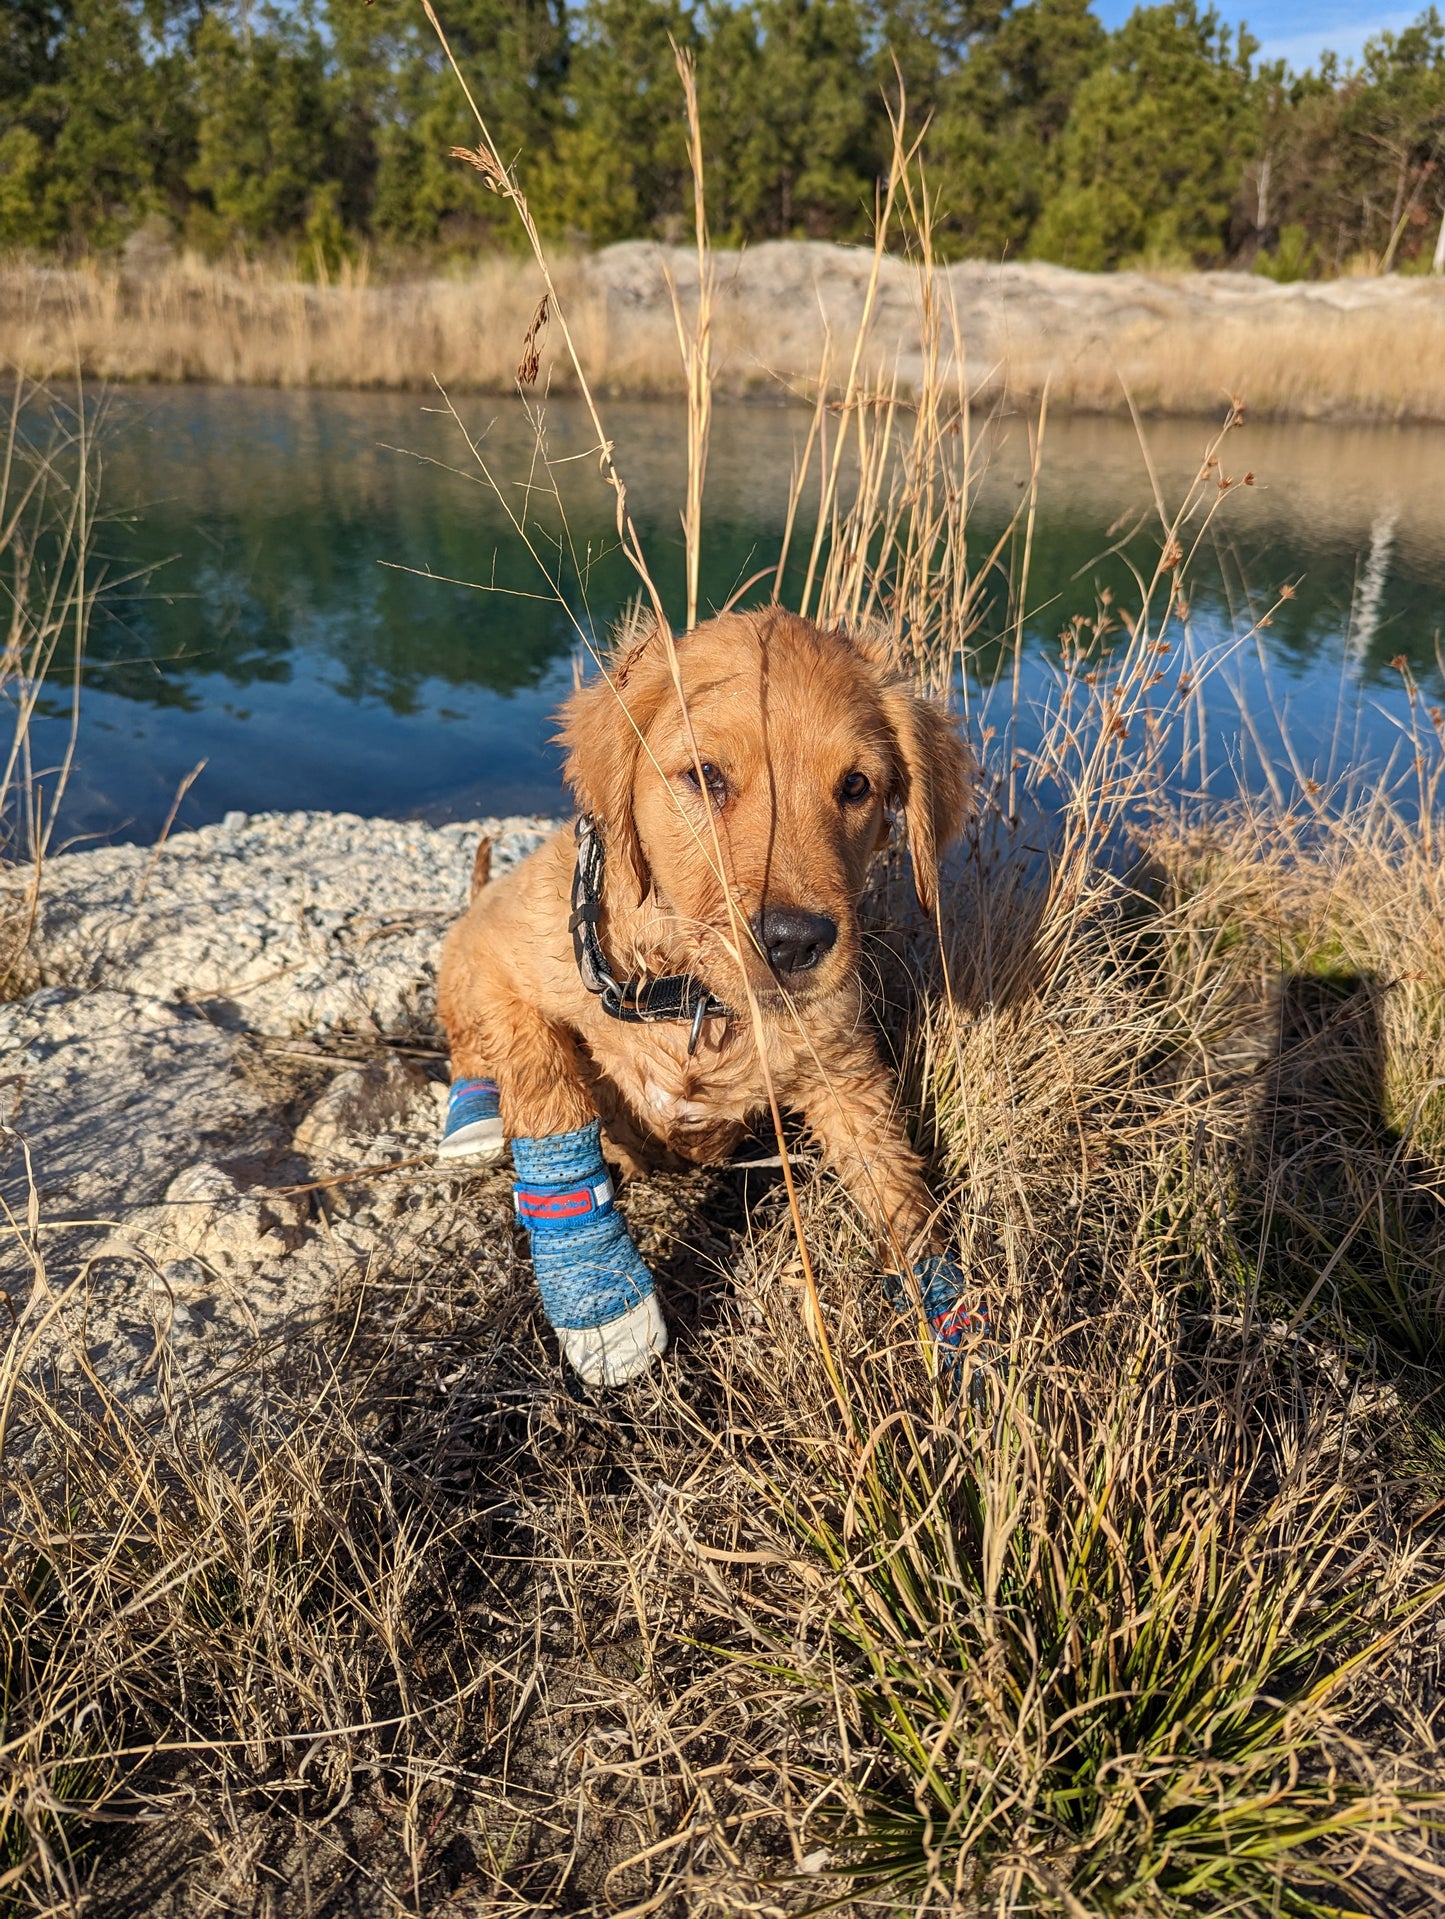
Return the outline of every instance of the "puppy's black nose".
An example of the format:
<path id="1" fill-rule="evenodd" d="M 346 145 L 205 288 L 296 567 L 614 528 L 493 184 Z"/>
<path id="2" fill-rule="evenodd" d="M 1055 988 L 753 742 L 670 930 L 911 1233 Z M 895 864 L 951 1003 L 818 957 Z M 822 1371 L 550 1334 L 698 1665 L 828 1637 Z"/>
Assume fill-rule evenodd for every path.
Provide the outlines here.
<path id="1" fill-rule="evenodd" d="M 780 975 L 804 973 L 817 967 L 832 949 L 837 939 L 837 925 L 831 918 L 791 906 L 769 908 L 754 917 L 751 928 L 773 971 Z"/>

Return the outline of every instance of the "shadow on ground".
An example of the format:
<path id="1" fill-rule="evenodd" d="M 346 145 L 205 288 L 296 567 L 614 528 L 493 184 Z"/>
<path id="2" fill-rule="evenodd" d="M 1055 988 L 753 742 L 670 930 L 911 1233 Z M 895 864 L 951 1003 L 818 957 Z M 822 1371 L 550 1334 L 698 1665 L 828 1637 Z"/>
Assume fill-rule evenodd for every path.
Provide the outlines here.
<path id="1" fill-rule="evenodd" d="M 1244 1217 L 1246 1252 L 1262 1250 L 1266 1269 L 1298 1314 L 1336 1314 L 1352 1344 L 1382 1343 L 1407 1362 L 1438 1362 L 1445 1350 L 1445 1171 L 1414 1147 L 1387 1116 L 1385 1007 L 1386 984 L 1365 974 L 1295 972 L 1278 985 L 1272 1048 L 1264 1070 L 1250 1147 L 1249 1200 Z"/>

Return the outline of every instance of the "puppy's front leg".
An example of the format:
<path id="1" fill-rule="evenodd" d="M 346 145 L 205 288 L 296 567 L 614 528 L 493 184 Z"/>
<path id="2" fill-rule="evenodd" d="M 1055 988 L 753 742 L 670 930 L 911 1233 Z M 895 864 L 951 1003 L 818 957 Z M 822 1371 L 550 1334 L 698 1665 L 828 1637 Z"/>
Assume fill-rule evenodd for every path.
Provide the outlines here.
<path id="1" fill-rule="evenodd" d="M 615 1207 L 613 1187 L 601 1153 L 600 1124 L 584 1086 L 574 1039 L 513 995 L 491 1002 L 485 1020 L 452 1040 L 454 1071 L 490 1063 L 500 1092 L 501 1115 L 511 1143 L 516 1178 L 514 1197 L 518 1218 L 528 1232 L 543 1307 L 569 1363 L 590 1384 L 621 1384 L 643 1370 L 667 1345 L 667 1331 L 649 1273 Z"/>
<path id="2" fill-rule="evenodd" d="M 447 937 L 438 976 L 438 1009 L 447 1034 L 452 1080 L 446 1127 L 439 1153 L 442 1158 L 497 1157 L 507 1136 L 537 1136 L 573 1130 L 595 1118 L 571 1032 L 543 1017 L 530 994 L 520 986 L 510 958 L 519 937 L 507 914 L 516 902 L 500 888 L 485 891 Z"/>
<path id="3" fill-rule="evenodd" d="M 871 1041 L 859 1035 L 840 1053 L 819 1062 L 811 1059 L 794 1097 L 829 1164 L 879 1232 L 889 1298 L 900 1313 L 921 1308 L 936 1340 L 951 1349 L 986 1334 L 989 1316 L 954 1260 L 942 1251 L 943 1236 L 936 1207 L 923 1179 L 921 1159 L 909 1142 L 897 1118 L 895 1088 Z"/>
<path id="4" fill-rule="evenodd" d="M 449 1033 L 453 1076 L 458 1077 L 490 1072 L 499 1089 L 503 1126 L 508 1138 L 549 1136 L 568 1132 L 595 1121 L 596 1111 L 586 1089 L 573 1035 L 549 1021 L 527 1002 L 502 990 L 482 1006 L 468 1007 L 469 1018 Z"/>
<path id="5" fill-rule="evenodd" d="M 898 1119 L 896 1090 L 870 1039 L 860 1035 L 845 1049 L 820 1061 L 809 1059 L 799 1084 L 789 1089 L 790 1103 L 797 1105 L 829 1164 L 879 1234 L 890 1263 L 907 1265 L 930 1249 L 937 1236 L 934 1205 L 923 1178 L 921 1159 L 909 1142 Z"/>

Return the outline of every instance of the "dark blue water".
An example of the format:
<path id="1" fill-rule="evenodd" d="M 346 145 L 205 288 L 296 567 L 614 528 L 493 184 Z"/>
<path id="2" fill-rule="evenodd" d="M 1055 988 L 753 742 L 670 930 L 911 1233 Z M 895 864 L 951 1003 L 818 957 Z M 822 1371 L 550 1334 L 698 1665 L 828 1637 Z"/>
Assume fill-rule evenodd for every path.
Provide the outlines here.
<path id="1" fill-rule="evenodd" d="M 602 635 L 633 589 L 580 410 L 567 403 L 548 407 L 550 474 L 536 461 L 533 434 L 518 401 L 468 400 L 462 410 L 496 487 L 437 403 L 412 396 L 152 388 L 113 401 L 105 445 L 101 550 L 112 577 L 145 576 L 107 596 L 88 647 L 78 756 L 60 835 L 150 839 L 160 828 L 184 777 L 205 760 L 179 811 L 180 824 L 198 824 L 229 812 L 312 807 L 439 818 L 562 806 L 550 720 L 588 636 Z M 1210 761 L 1254 784 L 1357 773 L 1400 755 L 1403 659 L 1431 701 L 1441 698 L 1440 641 L 1445 590 L 1445 432 L 1257 426 L 1230 437 L 1226 468 L 1255 480 L 1227 497 L 1193 563 L 1189 593 L 1196 648 L 1224 663 L 1205 691 Z M 1138 601 L 1128 562 L 1149 571 L 1160 545 L 1148 471 L 1133 429 L 1123 422 L 1051 420 L 1025 606 L 1025 698 L 1046 698 L 1059 632 L 1109 593 L 1117 606 Z M 717 605 L 776 556 L 792 463 L 807 426 L 799 412 L 736 406 L 718 414 L 709 477 L 704 600 Z M 668 405 L 611 405 L 607 413 L 654 569 L 681 620 L 683 418 Z M 1012 682 L 1010 593 L 1021 580 L 1018 538 L 994 578 L 969 665 L 968 705 L 975 728 L 1002 724 Z M 975 559 L 981 560 L 1017 508 L 1029 452 L 1018 420 L 994 433 L 972 510 Z M 1181 496 L 1210 432 L 1205 423 L 1157 422 L 1148 429 L 1150 456 L 1168 498 Z M 59 714 L 41 726 L 40 756 L 60 751 Z M 1238 643 L 1285 587 L 1267 630 Z M 1281 722 L 1294 741 L 1294 763 L 1279 746 Z"/>

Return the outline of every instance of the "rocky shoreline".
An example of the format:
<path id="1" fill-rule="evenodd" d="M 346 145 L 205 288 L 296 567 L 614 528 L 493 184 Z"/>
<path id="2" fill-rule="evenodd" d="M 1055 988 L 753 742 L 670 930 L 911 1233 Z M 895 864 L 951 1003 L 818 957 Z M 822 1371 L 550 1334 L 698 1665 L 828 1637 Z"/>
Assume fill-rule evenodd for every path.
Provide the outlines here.
<path id="1" fill-rule="evenodd" d="M 0 1280 L 13 1313 L 58 1363 L 82 1353 L 110 1393 L 141 1400 L 210 1378 L 298 1328 L 384 1258 L 388 1271 L 461 1253 L 505 1279 L 512 1255 L 504 1173 L 476 1180 L 477 1203 L 458 1207 L 459 1174 L 432 1163 L 447 1071 L 434 1020 L 435 967 L 443 930 L 465 904 L 478 838 L 491 838 L 494 875 L 526 856 L 554 824 L 534 817 L 434 826 L 344 815 L 296 813 L 228 819 L 155 847 L 114 847 L 59 856 L 46 866 L 22 997 L 0 1008 L 0 1187 L 11 1222 Z"/>

